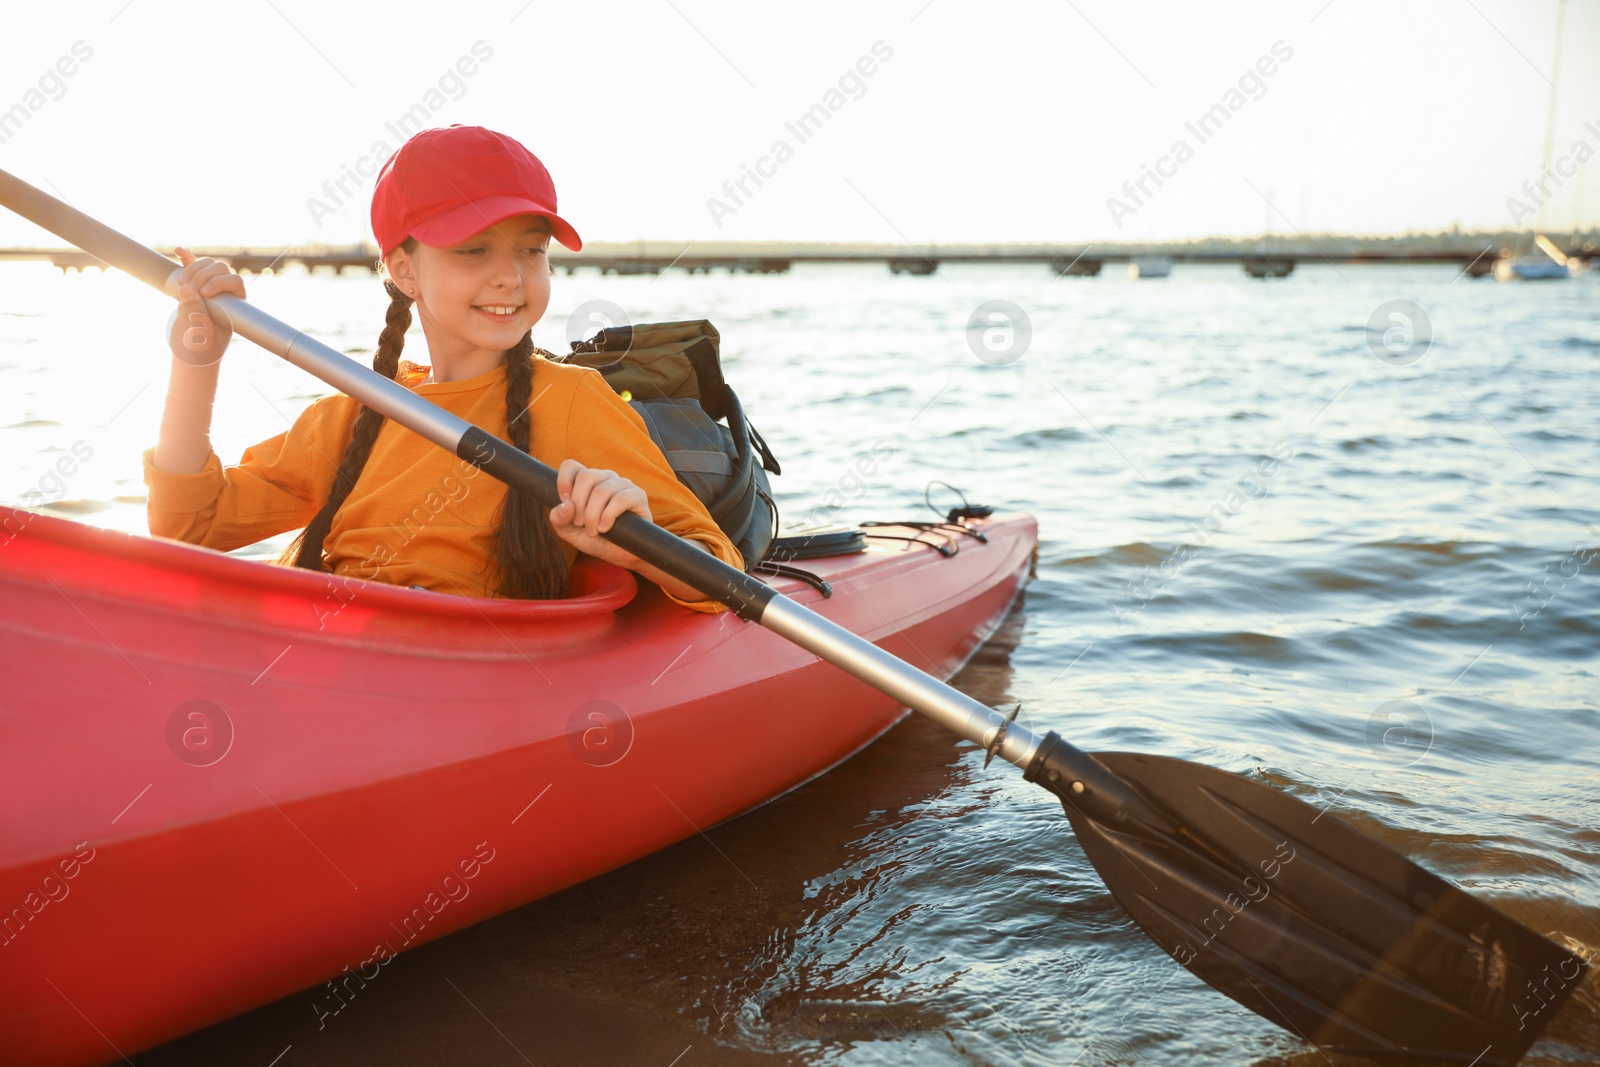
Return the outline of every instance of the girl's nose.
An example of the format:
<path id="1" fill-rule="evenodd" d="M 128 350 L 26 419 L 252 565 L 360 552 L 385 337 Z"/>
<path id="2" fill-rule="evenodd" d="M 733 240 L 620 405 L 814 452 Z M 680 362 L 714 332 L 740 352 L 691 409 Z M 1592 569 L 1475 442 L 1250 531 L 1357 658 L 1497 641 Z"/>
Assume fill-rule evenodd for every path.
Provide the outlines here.
<path id="1" fill-rule="evenodd" d="M 514 249 L 503 249 L 494 256 L 491 280 L 493 284 L 513 289 L 520 286 L 525 265 L 520 254 Z"/>

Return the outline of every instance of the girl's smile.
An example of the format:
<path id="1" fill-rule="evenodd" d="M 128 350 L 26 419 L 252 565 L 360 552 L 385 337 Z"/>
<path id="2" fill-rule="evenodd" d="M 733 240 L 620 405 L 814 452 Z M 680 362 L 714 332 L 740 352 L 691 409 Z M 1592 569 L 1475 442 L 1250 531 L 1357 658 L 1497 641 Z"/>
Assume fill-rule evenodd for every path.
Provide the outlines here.
<path id="1" fill-rule="evenodd" d="M 499 305 L 479 306 L 476 308 L 494 321 L 503 321 L 507 322 L 514 321 L 522 306 L 521 304 L 513 306 L 507 305 Z"/>

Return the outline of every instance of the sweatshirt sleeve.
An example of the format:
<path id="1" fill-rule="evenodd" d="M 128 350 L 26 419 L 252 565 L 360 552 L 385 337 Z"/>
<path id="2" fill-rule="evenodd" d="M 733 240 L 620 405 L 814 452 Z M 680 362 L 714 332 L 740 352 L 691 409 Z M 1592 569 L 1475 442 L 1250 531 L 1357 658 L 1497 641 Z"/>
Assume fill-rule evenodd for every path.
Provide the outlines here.
<path id="1" fill-rule="evenodd" d="M 246 449 L 238 465 L 225 467 L 213 450 L 200 471 L 183 475 L 155 467 L 153 447 L 143 453 L 144 478 L 148 489 L 147 517 L 151 534 L 227 551 L 305 526 L 326 501 L 343 447 L 349 405 L 342 395 L 324 398 L 307 407 L 288 431 Z"/>
<path id="2" fill-rule="evenodd" d="M 608 386 L 597 371 L 586 371 L 574 392 L 567 422 L 568 455 L 556 459 L 573 458 L 586 466 L 615 471 L 645 491 L 655 524 L 681 537 L 699 542 L 721 561 L 742 570 L 745 564 L 737 549 L 717 525 L 699 499 L 680 482 L 650 436 L 640 415 Z M 678 604 L 703 612 L 723 611 L 726 607 L 713 599 L 685 600 L 666 594 Z"/>

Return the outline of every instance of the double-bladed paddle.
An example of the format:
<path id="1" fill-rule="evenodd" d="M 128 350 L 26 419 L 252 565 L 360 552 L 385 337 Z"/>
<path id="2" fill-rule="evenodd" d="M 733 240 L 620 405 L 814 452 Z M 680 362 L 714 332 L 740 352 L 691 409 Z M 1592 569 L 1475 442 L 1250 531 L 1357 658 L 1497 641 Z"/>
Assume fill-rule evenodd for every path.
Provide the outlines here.
<path id="1" fill-rule="evenodd" d="M 1242 776 L 1177 759 L 1126 753 L 1084 753 L 1052 732 L 1041 737 L 1011 721 L 997 726 L 991 709 L 630 512 L 605 535 L 626 550 L 945 726 L 1024 769 L 1025 777 L 1058 797 L 1088 857 L 1118 902 L 1163 949 L 1200 978 L 1246 1007 L 1316 1045 L 1371 1056 L 1427 1057 L 1482 1065 L 1516 1063 L 1582 979 L 1586 968 L 1581 958 L 1320 809 Z M 558 502 L 554 469 L 234 296 L 208 300 L 211 315 L 229 320 L 238 333 L 550 507 Z M 0 170 L 0 203 L 105 262 L 173 295 L 178 264 Z"/>

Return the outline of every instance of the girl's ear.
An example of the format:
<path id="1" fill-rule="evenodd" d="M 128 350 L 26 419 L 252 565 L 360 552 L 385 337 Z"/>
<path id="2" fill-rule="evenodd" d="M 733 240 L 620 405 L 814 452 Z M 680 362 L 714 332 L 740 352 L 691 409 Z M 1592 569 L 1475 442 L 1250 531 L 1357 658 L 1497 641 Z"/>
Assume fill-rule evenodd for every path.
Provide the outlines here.
<path id="1" fill-rule="evenodd" d="M 398 246 L 384 257 L 385 268 L 391 280 L 408 296 L 415 300 L 417 293 L 417 282 L 411 257 L 404 247 Z"/>

